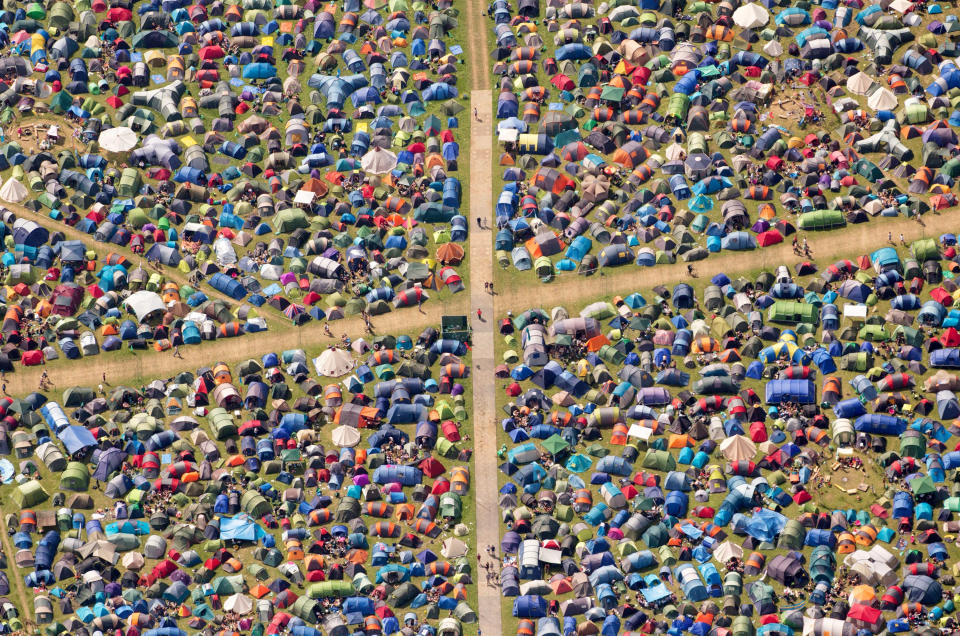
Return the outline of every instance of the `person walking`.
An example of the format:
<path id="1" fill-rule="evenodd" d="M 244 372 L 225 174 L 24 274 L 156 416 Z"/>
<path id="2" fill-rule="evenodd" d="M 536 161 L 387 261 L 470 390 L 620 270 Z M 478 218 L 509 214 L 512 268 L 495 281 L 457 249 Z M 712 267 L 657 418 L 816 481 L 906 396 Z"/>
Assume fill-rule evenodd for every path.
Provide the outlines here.
<path id="1" fill-rule="evenodd" d="M 476 311 L 477 316 L 478 320 L 483 321 L 482 312 L 482 311 L 479 307 Z"/>

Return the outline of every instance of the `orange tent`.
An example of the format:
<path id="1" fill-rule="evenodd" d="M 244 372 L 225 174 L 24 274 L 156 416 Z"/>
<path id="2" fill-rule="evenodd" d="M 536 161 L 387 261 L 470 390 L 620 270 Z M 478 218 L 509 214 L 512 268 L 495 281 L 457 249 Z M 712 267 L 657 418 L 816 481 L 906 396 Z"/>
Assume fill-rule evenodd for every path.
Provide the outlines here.
<path id="1" fill-rule="evenodd" d="M 346 560 L 352 563 L 357 564 L 361 564 L 367 561 L 368 555 L 368 551 L 360 549 L 354 549 L 349 552 L 346 557 Z"/>
<path id="2" fill-rule="evenodd" d="M 695 445 L 691 437 L 685 434 L 672 434 L 669 439 L 668 448 L 673 449 L 682 448 Z"/>
<path id="3" fill-rule="evenodd" d="M 587 347 L 590 352 L 595 352 L 600 350 L 603 346 L 611 344 L 608 338 L 605 335 L 601 334 L 589 339 L 587 342 Z"/>
<path id="4" fill-rule="evenodd" d="M 312 192 L 321 197 L 326 195 L 329 191 L 328 187 L 322 180 L 315 178 L 311 178 L 301 186 L 300 190 Z"/>
<path id="5" fill-rule="evenodd" d="M 459 265 L 462 261 L 464 257 L 464 251 L 463 247 L 456 243 L 445 243 L 439 246 L 436 251 L 436 258 L 440 263 L 452 265 Z"/>

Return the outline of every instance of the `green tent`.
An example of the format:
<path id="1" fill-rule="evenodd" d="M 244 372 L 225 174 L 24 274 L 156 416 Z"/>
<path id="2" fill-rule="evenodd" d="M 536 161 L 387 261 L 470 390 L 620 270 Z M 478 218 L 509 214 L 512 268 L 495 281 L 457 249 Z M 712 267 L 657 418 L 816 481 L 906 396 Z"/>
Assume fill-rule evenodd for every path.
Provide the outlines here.
<path id="1" fill-rule="evenodd" d="M 289 233 L 297 229 L 305 229 L 310 227 L 308 218 L 303 210 L 296 208 L 288 208 L 277 213 L 275 221 L 276 234 Z"/>
<path id="2" fill-rule="evenodd" d="M 237 435 L 237 427 L 230 413 L 219 407 L 210 412 L 209 418 L 211 427 L 217 440 L 223 440 Z"/>
<path id="3" fill-rule="evenodd" d="M 146 30 L 138 32 L 133 36 L 132 43 L 132 47 L 136 49 L 152 49 L 173 48 L 177 46 L 178 40 L 176 33 L 164 30 L 158 30 L 154 31 Z"/>
<path id="4" fill-rule="evenodd" d="M 127 167 L 122 171 L 118 191 L 120 196 L 125 197 L 133 197 L 138 193 L 142 184 L 141 174 L 136 169 Z"/>
<path id="5" fill-rule="evenodd" d="M 662 450 L 648 450 L 644 456 L 641 465 L 644 468 L 665 472 L 674 470 L 676 467 L 676 462 L 674 458 L 668 451 Z"/>
<path id="6" fill-rule="evenodd" d="M 241 497 L 241 509 L 246 513 L 255 518 L 260 518 L 272 512 L 272 508 L 269 502 L 258 492 L 254 490 L 247 490 Z"/>
<path id="7" fill-rule="evenodd" d="M 802 525 L 794 519 L 788 520 L 781 533 L 778 543 L 778 548 L 798 550 L 803 548 L 804 540 L 806 535 L 806 531 Z"/>
<path id="8" fill-rule="evenodd" d="M 49 494 L 44 490 L 40 482 L 34 481 L 29 481 L 19 486 L 11 492 L 11 497 L 15 504 L 21 509 L 35 506 L 45 501 L 49 498 Z"/>
<path id="9" fill-rule="evenodd" d="M 557 434 L 554 434 L 542 442 L 542 447 L 548 452 L 553 455 L 556 455 L 570 447 L 569 446 L 568 442 Z"/>
<path id="10" fill-rule="evenodd" d="M 61 474 L 61 478 L 59 486 L 60 490 L 81 491 L 86 491 L 89 485 L 90 476 L 86 464 L 78 462 L 69 462 L 66 468 Z"/>
<path id="11" fill-rule="evenodd" d="M 331 598 L 342 598 L 354 595 L 355 591 L 353 586 L 349 581 L 339 580 L 331 580 L 312 584 L 307 589 L 307 595 L 310 599 Z"/>
<path id="12" fill-rule="evenodd" d="M 768 308 L 768 320 L 772 322 L 776 322 L 792 324 L 802 323 L 817 324 L 817 308 L 813 305 L 802 302 L 794 301 L 778 300 Z"/>
<path id="13" fill-rule="evenodd" d="M 851 371 L 864 372 L 872 366 L 872 357 L 866 352 L 857 352 L 847 354 L 841 357 L 838 363 L 839 370 Z"/>
<path id="14" fill-rule="evenodd" d="M 63 396 L 63 406 L 68 407 L 77 407 L 82 406 L 91 401 L 95 398 L 95 393 L 92 388 L 84 387 L 72 387 L 64 391 Z"/>
<path id="15" fill-rule="evenodd" d="M 801 214 L 798 221 L 798 228 L 801 230 L 828 230 L 846 226 L 846 220 L 841 210 L 819 210 Z"/>
<path id="16" fill-rule="evenodd" d="M 920 459 L 924 457 L 925 453 L 925 438 L 919 435 L 909 435 L 905 434 L 900 436 L 900 453 L 901 457 L 912 457 L 916 459 Z"/>
<path id="17" fill-rule="evenodd" d="M 914 241 L 911 245 L 911 251 L 914 257 L 920 262 L 931 260 L 937 261 L 941 259 L 938 247 L 936 241 L 932 238 L 925 238 Z"/>
<path id="18" fill-rule="evenodd" d="M 858 333 L 858 339 L 877 342 L 886 341 L 890 340 L 890 336 L 881 325 L 870 324 L 862 327 Z"/>
<path id="19" fill-rule="evenodd" d="M 228 596 L 234 594 L 241 593 L 243 589 L 244 583 L 242 575 L 238 574 L 230 576 L 219 576 L 214 578 L 210 583 L 213 592 L 221 596 Z"/>
<path id="20" fill-rule="evenodd" d="M 910 483 L 911 489 L 914 495 L 918 496 L 934 494 L 938 491 L 932 480 L 928 475 L 923 475 L 925 476 L 912 480 Z"/>

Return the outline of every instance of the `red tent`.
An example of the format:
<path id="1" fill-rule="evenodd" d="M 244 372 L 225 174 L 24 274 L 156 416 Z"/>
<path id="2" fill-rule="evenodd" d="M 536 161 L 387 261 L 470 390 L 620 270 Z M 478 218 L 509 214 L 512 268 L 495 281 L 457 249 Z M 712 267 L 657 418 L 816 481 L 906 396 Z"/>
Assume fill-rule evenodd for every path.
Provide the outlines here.
<path id="1" fill-rule="evenodd" d="M 757 235 L 757 242 L 760 247 L 765 247 L 783 242 L 783 236 L 776 229 L 770 229 Z"/>
<path id="2" fill-rule="evenodd" d="M 111 22 L 132 21 L 132 10 L 119 7 L 113 7 L 107 13 L 107 20 Z"/>
<path id="3" fill-rule="evenodd" d="M 940 342 L 947 347 L 955 347 L 960 346 L 960 333 L 954 327 L 950 327 L 944 331 L 940 337 Z"/>
<path id="4" fill-rule="evenodd" d="M 34 350 L 30 351 L 27 351 L 22 354 L 21 360 L 24 366 L 35 366 L 41 364 L 43 361 L 43 353 L 39 350 Z"/>
<path id="5" fill-rule="evenodd" d="M 201 60 L 206 60 L 218 59 L 225 56 L 224 50 L 218 45 L 209 45 L 200 49 L 198 54 Z"/>
<path id="6" fill-rule="evenodd" d="M 444 466 L 434 457 L 429 457 L 420 462 L 419 467 L 427 477 L 434 479 L 445 472 Z"/>
<path id="7" fill-rule="evenodd" d="M 936 287 L 930 291 L 931 298 L 940 303 L 946 307 L 950 307 L 953 303 L 953 298 L 943 287 Z"/>

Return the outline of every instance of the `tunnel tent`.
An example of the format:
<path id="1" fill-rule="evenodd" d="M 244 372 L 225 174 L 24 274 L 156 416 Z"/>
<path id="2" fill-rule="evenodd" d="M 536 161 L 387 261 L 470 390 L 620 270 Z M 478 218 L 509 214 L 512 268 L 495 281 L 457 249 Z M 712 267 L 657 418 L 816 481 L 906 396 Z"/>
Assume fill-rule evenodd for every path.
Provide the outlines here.
<path id="1" fill-rule="evenodd" d="M 38 481 L 29 481 L 15 488 L 11 495 L 12 500 L 22 509 L 33 507 L 47 500 L 49 495 Z"/>

